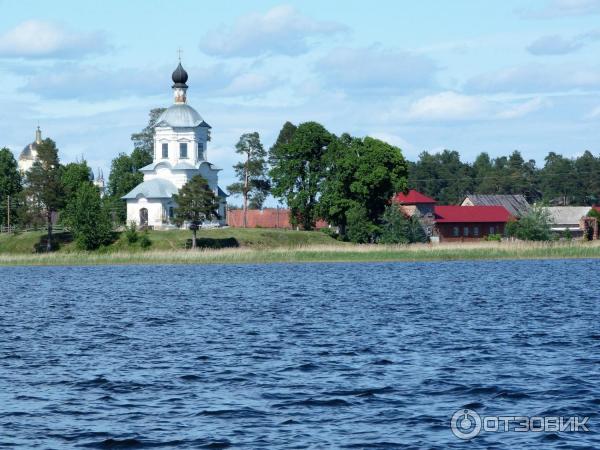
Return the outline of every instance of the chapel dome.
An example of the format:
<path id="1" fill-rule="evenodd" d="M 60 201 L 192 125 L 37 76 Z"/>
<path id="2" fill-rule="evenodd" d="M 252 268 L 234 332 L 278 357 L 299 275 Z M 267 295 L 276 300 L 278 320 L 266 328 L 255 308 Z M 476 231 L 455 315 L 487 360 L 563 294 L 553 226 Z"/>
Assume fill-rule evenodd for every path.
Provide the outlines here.
<path id="1" fill-rule="evenodd" d="M 156 126 L 183 127 L 197 127 L 204 123 L 203 119 L 197 111 L 192 107 L 183 103 L 175 103 L 168 108 L 157 118 Z"/>
<path id="2" fill-rule="evenodd" d="M 39 125 L 36 130 L 36 137 L 35 141 L 25 146 L 19 156 L 19 160 L 28 160 L 32 161 L 36 159 L 38 145 L 42 143 L 41 132 Z"/>
<path id="3" fill-rule="evenodd" d="M 174 84 L 173 87 L 187 87 L 186 83 L 188 79 L 188 75 L 184 68 L 182 66 L 180 61 L 178 65 L 178 66 L 172 74 L 172 79 Z"/>
<path id="4" fill-rule="evenodd" d="M 26 145 L 22 151 L 19 156 L 19 160 L 34 160 L 35 158 L 35 153 L 33 153 L 37 151 L 38 144 L 35 142 L 33 142 L 27 145 Z"/>

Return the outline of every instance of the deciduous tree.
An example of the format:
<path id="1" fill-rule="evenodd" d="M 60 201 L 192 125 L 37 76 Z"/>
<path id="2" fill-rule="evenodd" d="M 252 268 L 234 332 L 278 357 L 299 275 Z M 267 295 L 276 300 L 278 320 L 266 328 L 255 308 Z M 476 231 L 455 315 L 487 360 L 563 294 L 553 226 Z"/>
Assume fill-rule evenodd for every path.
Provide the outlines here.
<path id="1" fill-rule="evenodd" d="M 204 222 L 219 218 L 219 203 L 218 199 L 214 193 L 209 187 L 208 182 L 201 175 L 197 175 L 187 182 L 173 198 L 177 205 L 175 209 L 175 222 L 180 226 L 187 222 L 193 234 L 192 244 L 192 248 L 196 249 L 196 231 L 201 227 Z"/>

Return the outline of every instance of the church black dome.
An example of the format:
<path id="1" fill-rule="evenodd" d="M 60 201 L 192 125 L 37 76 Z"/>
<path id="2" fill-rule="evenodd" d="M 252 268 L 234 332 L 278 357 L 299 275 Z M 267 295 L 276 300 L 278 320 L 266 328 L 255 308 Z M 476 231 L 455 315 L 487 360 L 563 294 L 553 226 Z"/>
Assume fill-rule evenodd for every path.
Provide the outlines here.
<path id="1" fill-rule="evenodd" d="M 180 87 L 187 88 L 187 87 L 186 83 L 188 79 L 188 75 L 184 68 L 182 66 L 180 62 L 172 75 L 172 79 L 174 83 L 173 87 Z"/>

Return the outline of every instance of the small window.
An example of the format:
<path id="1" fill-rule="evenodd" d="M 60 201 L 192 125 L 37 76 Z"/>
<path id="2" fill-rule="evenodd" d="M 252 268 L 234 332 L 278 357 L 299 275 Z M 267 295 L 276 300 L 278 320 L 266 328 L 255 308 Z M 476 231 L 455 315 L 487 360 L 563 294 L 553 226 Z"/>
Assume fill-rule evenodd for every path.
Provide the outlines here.
<path id="1" fill-rule="evenodd" d="M 474 226 L 473 229 L 473 235 L 475 236 L 479 236 L 479 228 L 478 226 Z"/>
<path id="2" fill-rule="evenodd" d="M 174 217 L 174 206 L 173 208 L 172 206 L 168 208 L 168 215 L 169 219 L 173 219 Z"/>
<path id="3" fill-rule="evenodd" d="M 491 235 L 495 234 L 495 228 L 494 226 L 490 226 L 489 229 L 489 234 L 493 234 Z"/>
<path id="4" fill-rule="evenodd" d="M 187 144 L 188 143 L 181 143 L 179 144 L 180 152 L 180 158 L 184 159 L 188 158 L 188 154 L 187 149 L 188 151 Z"/>
<path id="5" fill-rule="evenodd" d="M 204 159 L 204 144 L 202 143 L 198 143 L 198 147 L 197 158 L 200 160 Z"/>
<path id="6" fill-rule="evenodd" d="M 465 237 L 469 236 L 469 227 L 464 226 L 466 227 L 463 228 L 463 234 Z"/>
<path id="7" fill-rule="evenodd" d="M 454 237 L 458 237 L 459 235 L 459 227 L 453 227 L 453 235 Z"/>
<path id="8" fill-rule="evenodd" d="M 168 159 L 168 143 L 163 143 L 162 146 L 162 158 L 164 159 Z"/>

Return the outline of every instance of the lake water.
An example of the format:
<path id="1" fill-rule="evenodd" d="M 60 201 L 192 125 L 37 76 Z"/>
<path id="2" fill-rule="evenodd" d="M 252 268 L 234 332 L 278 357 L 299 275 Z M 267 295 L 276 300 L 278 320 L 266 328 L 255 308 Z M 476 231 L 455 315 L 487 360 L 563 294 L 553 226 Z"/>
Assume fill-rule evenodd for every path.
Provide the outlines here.
<path id="1" fill-rule="evenodd" d="M 0 268 L 0 447 L 5 448 L 397 448 L 600 448 L 600 282 L 598 260 L 419 263 L 105 267 Z M 468 408 L 483 416 L 589 416 L 588 433 L 483 432 L 468 443 L 453 436 L 449 418 L 460 408 Z"/>

